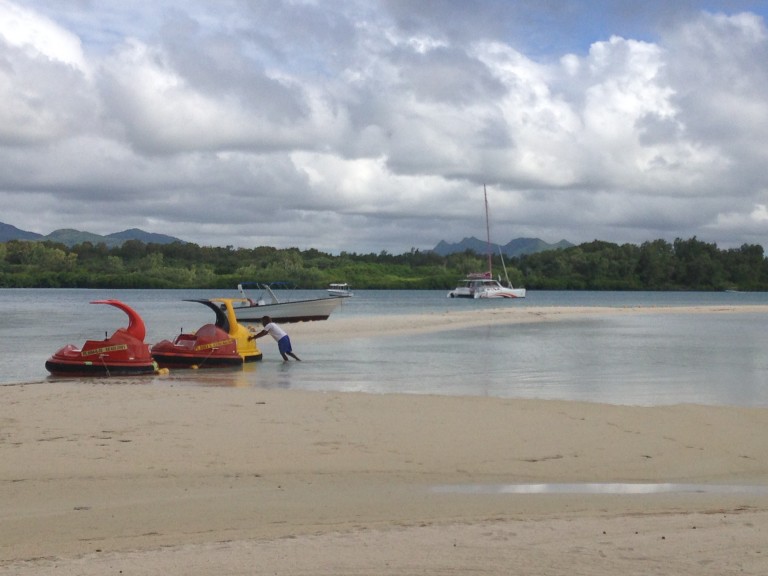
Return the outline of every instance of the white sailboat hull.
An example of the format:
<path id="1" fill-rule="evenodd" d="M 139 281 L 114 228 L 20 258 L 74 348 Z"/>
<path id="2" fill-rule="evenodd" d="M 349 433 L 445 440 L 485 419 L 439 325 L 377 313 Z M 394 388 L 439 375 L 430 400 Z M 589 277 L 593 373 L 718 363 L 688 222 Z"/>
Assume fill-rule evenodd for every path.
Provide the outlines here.
<path id="1" fill-rule="evenodd" d="M 508 299 L 517 298 L 525 298 L 526 294 L 526 289 L 505 287 L 495 280 L 471 278 L 466 279 L 463 283 L 453 290 L 448 293 L 448 297 L 453 298 L 470 298 L 475 299 L 498 298 L 504 298 Z"/>
<path id="2" fill-rule="evenodd" d="M 502 287 L 495 289 L 483 290 L 475 293 L 473 297 L 477 299 L 486 298 L 525 298 L 526 293 L 526 289 L 522 288 L 511 288 Z"/>

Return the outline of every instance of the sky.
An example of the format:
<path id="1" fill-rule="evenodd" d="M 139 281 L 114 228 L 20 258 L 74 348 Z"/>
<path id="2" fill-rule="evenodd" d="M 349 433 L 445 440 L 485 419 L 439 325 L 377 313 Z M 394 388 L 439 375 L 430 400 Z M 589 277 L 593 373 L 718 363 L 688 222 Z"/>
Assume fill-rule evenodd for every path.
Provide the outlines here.
<path id="1" fill-rule="evenodd" d="M 0 0 L 0 222 L 43 234 L 65 227 L 107 235 L 131 228 L 170 235 L 204 246 L 312 248 L 331 253 L 402 253 L 485 234 L 484 187 L 489 197 L 491 239 L 500 245 L 520 236 L 578 243 L 602 240 L 621 244 L 694 237 L 727 248 L 768 242 L 768 0 L 333 0 Z"/>

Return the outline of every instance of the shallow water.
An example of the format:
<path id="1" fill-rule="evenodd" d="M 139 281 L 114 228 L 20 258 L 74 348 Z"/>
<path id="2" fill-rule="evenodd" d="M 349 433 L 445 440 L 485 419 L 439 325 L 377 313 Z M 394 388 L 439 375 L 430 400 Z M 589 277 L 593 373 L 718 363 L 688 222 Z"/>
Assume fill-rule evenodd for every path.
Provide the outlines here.
<path id="1" fill-rule="evenodd" d="M 768 486 L 758 485 L 681 484 L 677 483 L 565 483 L 561 484 L 474 484 L 434 486 L 432 491 L 440 493 L 479 494 L 659 494 L 663 493 L 730 494 L 768 494 Z"/>
<path id="2" fill-rule="evenodd" d="M 151 385 L 239 386 L 289 389 L 413 393 L 577 400 L 634 405 L 689 403 L 754 406 L 768 406 L 768 337 L 763 314 L 661 314 L 584 318 L 537 324 L 480 327 L 429 334 L 371 337 L 352 340 L 304 343 L 295 339 L 294 346 L 303 363 L 283 363 L 272 340 L 263 342 L 264 361 L 237 369 L 177 370 L 168 377 L 133 378 L 112 381 Z M 65 343 L 81 344 L 88 338 L 98 338 L 127 323 L 124 313 L 111 307 L 88 304 L 93 299 L 118 298 L 135 308 L 146 321 L 148 343 L 172 337 L 181 329 L 192 330 L 211 321 L 210 309 L 182 299 L 237 295 L 205 290 L 0 290 L 0 385 L 49 380 L 43 362 Z M 529 292 L 528 299 L 512 301 L 478 301 L 445 299 L 445 291 L 358 291 L 330 317 L 372 317 L 384 314 L 412 314 L 506 306 L 672 306 L 768 304 L 768 294 L 592 292 Z M 320 295 L 321 291 L 301 291 L 293 297 Z"/>

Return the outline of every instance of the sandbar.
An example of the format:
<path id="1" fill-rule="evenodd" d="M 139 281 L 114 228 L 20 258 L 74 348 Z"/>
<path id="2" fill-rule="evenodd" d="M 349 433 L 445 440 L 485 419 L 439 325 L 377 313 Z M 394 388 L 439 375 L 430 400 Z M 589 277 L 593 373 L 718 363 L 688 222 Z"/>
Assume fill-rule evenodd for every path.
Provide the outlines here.
<path id="1" fill-rule="evenodd" d="M 558 322 L 588 318 L 625 315 L 700 314 L 768 314 L 768 305 L 744 305 L 652 306 L 614 307 L 602 306 L 518 306 L 513 305 L 471 310 L 455 310 L 418 314 L 392 314 L 373 317 L 331 316 L 328 321 L 291 324 L 289 329 L 292 336 L 296 335 L 308 340 L 332 338 L 336 339 L 387 336 L 454 330 L 482 326 Z"/>

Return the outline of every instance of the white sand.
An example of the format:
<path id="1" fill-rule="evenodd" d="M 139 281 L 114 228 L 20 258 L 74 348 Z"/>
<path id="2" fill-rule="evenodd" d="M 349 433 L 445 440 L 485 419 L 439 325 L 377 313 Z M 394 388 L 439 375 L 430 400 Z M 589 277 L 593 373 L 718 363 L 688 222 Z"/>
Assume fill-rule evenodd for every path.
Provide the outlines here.
<path id="1" fill-rule="evenodd" d="M 47 383 L 3 387 L 0 433 L 0 574 L 29 575 L 177 574 L 190 575 L 251 574 L 688 574 L 768 574 L 768 409 L 679 405 L 648 408 L 570 402 L 404 395 L 375 395 L 183 386 L 134 384 L 126 382 Z M 585 314 L 646 313 L 746 313 L 745 309 L 516 309 L 512 311 L 378 319 L 373 330 L 357 319 L 291 326 L 292 337 L 309 340 L 341 333 L 347 336 L 461 327 L 478 322 L 550 321 Z M 700 492 L 670 490 L 659 494 L 505 493 L 493 487 L 523 484 L 580 484 L 584 483 L 697 485 L 707 488 Z M 719 487 L 758 486 L 741 492 L 723 492 Z"/>

